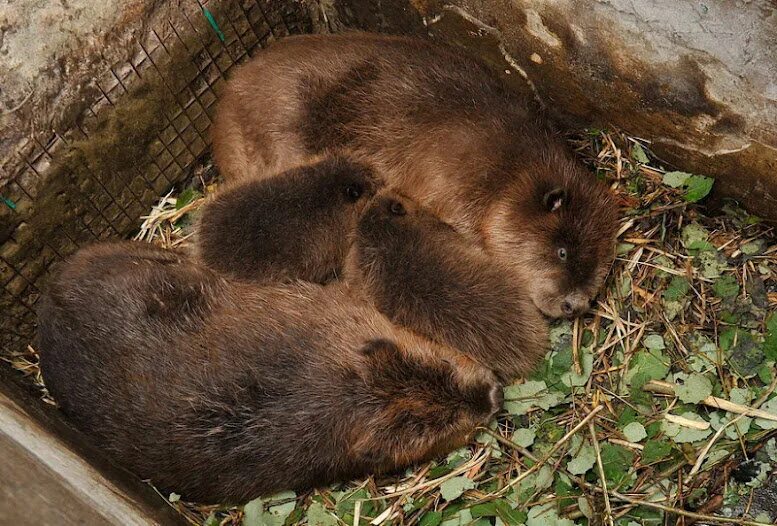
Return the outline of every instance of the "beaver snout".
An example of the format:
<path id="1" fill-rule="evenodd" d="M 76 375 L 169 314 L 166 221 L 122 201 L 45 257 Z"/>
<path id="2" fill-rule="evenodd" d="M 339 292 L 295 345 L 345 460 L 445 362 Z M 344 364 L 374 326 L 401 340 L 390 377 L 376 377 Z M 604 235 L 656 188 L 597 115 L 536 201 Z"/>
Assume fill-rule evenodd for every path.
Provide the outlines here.
<path id="1" fill-rule="evenodd" d="M 566 318 L 574 318 L 583 314 L 589 310 L 593 306 L 594 301 L 586 296 L 578 294 L 570 294 L 561 299 L 561 311 Z"/>

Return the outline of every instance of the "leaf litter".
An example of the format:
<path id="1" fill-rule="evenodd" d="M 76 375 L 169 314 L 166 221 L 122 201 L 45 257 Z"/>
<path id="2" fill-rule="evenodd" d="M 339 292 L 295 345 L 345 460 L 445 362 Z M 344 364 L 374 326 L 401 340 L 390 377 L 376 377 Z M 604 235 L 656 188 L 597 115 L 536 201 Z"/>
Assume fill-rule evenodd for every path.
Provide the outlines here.
<path id="1" fill-rule="evenodd" d="M 495 423 L 479 432 L 471 444 L 442 458 L 388 477 L 372 477 L 299 494 L 288 492 L 257 499 L 243 506 L 198 505 L 175 498 L 168 502 L 191 523 L 213 526 L 349 525 L 494 526 L 568 526 L 579 525 L 656 526 L 667 523 L 766 525 L 777 519 L 777 509 L 750 510 L 754 494 L 777 468 L 777 369 L 777 244 L 772 227 L 729 201 L 713 214 L 703 207 L 715 180 L 701 175 L 664 170 L 651 154 L 649 144 L 615 132 L 591 130 L 569 139 L 578 154 L 617 194 L 623 213 L 616 260 L 595 310 L 576 322 L 556 322 L 551 329 L 551 350 L 532 376 L 505 388 L 505 407 Z M 162 197 L 144 221 L 136 237 L 168 248 L 188 246 L 197 209 L 216 185 L 205 185 Z M 31 347 L 26 353 L 3 357 L 43 389 L 43 399 L 51 403 L 38 371 L 36 354 Z"/>

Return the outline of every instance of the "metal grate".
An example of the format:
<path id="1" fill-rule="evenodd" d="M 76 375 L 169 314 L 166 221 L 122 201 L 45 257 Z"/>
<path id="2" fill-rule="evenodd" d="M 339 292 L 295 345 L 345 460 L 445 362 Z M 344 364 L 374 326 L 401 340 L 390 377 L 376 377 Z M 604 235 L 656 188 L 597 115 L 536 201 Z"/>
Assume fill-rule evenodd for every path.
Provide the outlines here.
<path id="1" fill-rule="evenodd" d="M 138 41 L 135 57 L 125 64 L 117 64 L 94 82 L 97 94 L 94 101 L 69 129 L 54 131 L 45 143 L 34 138 L 19 154 L 24 165 L 0 190 L 0 350 L 11 351 L 25 347 L 34 336 L 35 306 L 42 284 L 51 266 L 84 245 L 99 240 L 129 236 L 138 226 L 140 218 L 160 196 L 186 177 L 207 152 L 217 88 L 231 68 L 274 39 L 293 33 L 311 32 L 312 25 L 306 5 L 298 1 L 246 0 L 195 1 L 201 9 L 193 13 L 182 10 L 183 23 L 169 22 L 151 29 L 143 42 Z M 136 112 L 125 106 L 150 85 L 155 88 L 147 97 L 162 96 L 166 101 L 164 109 L 155 115 L 153 133 L 137 152 L 126 151 L 139 137 L 126 137 L 127 147 L 122 151 L 121 139 L 110 144 L 122 158 L 133 152 L 122 166 L 114 170 L 109 159 L 80 159 L 73 155 L 74 145 L 87 146 L 108 136 L 105 126 L 121 130 L 122 118 L 128 120 L 126 128 L 131 131 Z M 216 25 L 209 24 L 204 10 L 212 12 Z"/>

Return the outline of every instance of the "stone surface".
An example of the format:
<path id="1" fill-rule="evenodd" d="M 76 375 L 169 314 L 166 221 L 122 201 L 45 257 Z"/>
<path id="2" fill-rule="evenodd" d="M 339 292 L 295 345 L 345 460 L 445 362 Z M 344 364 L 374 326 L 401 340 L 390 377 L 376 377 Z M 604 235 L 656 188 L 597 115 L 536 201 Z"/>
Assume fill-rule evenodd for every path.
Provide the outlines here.
<path id="1" fill-rule="evenodd" d="M 503 55 L 501 67 L 525 76 L 546 108 L 568 123 L 598 126 L 615 125 L 632 134 L 652 141 L 654 153 L 669 163 L 686 170 L 716 176 L 716 194 L 737 197 L 753 212 L 777 220 L 777 52 L 777 6 L 766 0 L 711 2 L 695 0 L 455 0 L 443 3 L 433 0 L 414 0 L 434 37 L 465 44 L 478 54 Z M 498 42 L 488 50 L 488 40 Z"/>
<path id="2" fill-rule="evenodd" d="M 121 2 L 82 0 L 0 0 L 0 76 L 3 80 L 0 86 L 0 165 L 5 173 L 0 172 L 0 182 L 12 176 L 18 169 L 19 159 L 15 154 L 21 150 L 31 136 L 46 141 L 43 135 L 72 125 L 74 120 L 98 94 L 93 82 L 115 64 L 127 61 L 135 50 L 129 43 L 146 31 L 148 23 L 174 13 L 154 0 L 129 0 Z"/>

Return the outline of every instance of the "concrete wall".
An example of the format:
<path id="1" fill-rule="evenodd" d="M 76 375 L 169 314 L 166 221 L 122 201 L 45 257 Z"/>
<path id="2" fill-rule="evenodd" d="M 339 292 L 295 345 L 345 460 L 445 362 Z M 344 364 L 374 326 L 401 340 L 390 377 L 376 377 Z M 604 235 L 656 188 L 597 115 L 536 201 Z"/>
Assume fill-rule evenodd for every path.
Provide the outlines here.
<path id="1" fill-rule="evenodd" d="M 576 125 L 616 125 L 632 134 L 652 141 L 654 152 L 679 168 L 716 177 L 715 193 L 739 198 L 751 211 L 777 220 L 777 6 L 768 0 L 742 0 L 726 2 L 699 0 L 454 0 L 444 3 L 433 0 L 412 0 L 436 38 L 462 43 L 489 59 L 502 55 L 501 67 L 525 74 L 546 106 L 561 119 Z"/>

